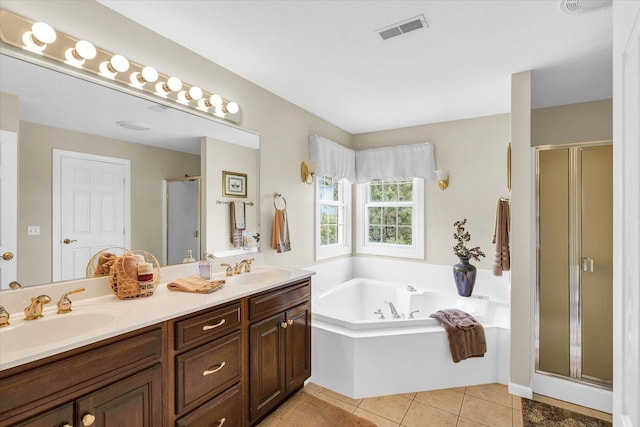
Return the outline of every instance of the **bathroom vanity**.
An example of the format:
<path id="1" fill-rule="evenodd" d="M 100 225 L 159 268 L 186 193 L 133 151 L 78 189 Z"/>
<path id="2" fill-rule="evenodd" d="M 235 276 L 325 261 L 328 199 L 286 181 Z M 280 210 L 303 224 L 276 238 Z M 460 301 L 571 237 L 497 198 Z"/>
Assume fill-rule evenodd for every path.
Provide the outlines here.
<path id="1" fill-rule="evenodd" d="M 162 284 L 152 297 L 136 300 L 122 301 L 108 295 L 100 305 L 127 305 L 130 310 L 120 323 L 115 322 L 110 337 L 24 363 L 16 362 L 11 367 L 6 352 L 0 362 L 0 426 L 245 426 L 254 425 L 302 386 L 311 373 L 311 345 L 310 272 L 292 269 L 288 278 L 271 279 L 267 284 L 250 284 L 251 272 L 235 284 L 232 279 L 220 291 L 206 295 L 169 292 Z M 57 315 L 53 312 L 30 324 L 15 327 L 31 326 Z M 74 307 L 79 313 L 86 307 L 79 300 Z M 256 278 L 268 277 L 257 273 Z"/>

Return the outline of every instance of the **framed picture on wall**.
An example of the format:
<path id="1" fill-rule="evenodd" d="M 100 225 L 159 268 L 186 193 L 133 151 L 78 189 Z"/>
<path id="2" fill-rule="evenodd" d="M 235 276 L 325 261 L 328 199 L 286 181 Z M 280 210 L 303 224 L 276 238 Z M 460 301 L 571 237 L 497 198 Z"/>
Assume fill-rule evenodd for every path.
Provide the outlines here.
<path id="1" fill-rule="evenodd" d="M 240 173 L 225 171 L 222 172 L 223 194 L 224 197 L 232 197 L 247 198 L 247 175 Z"/>

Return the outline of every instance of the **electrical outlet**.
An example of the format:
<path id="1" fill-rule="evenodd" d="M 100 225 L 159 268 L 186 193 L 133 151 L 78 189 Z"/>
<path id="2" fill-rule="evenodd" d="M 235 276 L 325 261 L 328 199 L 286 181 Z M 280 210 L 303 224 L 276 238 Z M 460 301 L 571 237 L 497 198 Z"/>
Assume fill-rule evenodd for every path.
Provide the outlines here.
<path id="1" fill-rule="evenodd" d="M 36 236 L 40 235 L 40 226 L 31 225 L 27 227 L 27 235 L 30 236 Z"/>

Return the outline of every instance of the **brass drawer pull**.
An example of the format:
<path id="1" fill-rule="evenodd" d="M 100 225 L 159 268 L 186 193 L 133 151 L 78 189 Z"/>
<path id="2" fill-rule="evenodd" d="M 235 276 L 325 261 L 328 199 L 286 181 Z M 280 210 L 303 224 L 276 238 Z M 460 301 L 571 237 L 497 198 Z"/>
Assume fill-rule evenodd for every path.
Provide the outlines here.
<path id="1" fill-rule="evenodd" d="M 293 325 L 294 321 L 290 319 L 291 320 L 287 320 L 287 324 L 290 326 Z"/>
<path id="2" fill-rule="evenodd" d="M 220 419 L 216 427 L 220 427 L 225 423 L 226 419 L 227 418 L 223 418 L 221 419 Z"/>
<path id="3" fill-rule="evenodd" d="M 93 425 L 95 421 L 95 416 L 89 413 L 86 413 L 82 418 L 82 420 L 83 426 L 87 427 Z"/>
<path id="4" fill-rule="evenodd" d="M 282 322 L 280 326 L 285 329 L 286 329 L 288 325 L 287 326 L 287 322 Z"/>
<path id="5" fill-rule="evenodd" d="M 226 320 L 223 318 L 217 323 L 213 325 L 206 325 L 202 327 L 202 330 L 205 331 L 211 330 L 221 326 L 226 323 Z"/>
<path id="6" fill-rule="evenodd" d="M 222 362 L 221 364 L 217 365 L 218 366 L 212 369 L 205 370 L 202 375 L 205 376 L 215 373 L 219 371 L 225 366 L 226 362 Z"/>

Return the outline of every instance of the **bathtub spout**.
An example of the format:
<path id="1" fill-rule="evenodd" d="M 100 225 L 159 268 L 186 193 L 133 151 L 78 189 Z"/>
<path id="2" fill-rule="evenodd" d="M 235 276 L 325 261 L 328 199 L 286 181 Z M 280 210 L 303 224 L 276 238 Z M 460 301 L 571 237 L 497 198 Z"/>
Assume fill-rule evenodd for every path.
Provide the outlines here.
<path id="1" fill-rule="evenodd" d="M 387 300 L 384 300 L 384 303 L 390 304 L 389 305 L 392 315 L 393 320 L 394 319 L 398 319 L 402 317 L 398 314 L 398 313 L 394 305 L 391 301 Z"/>

